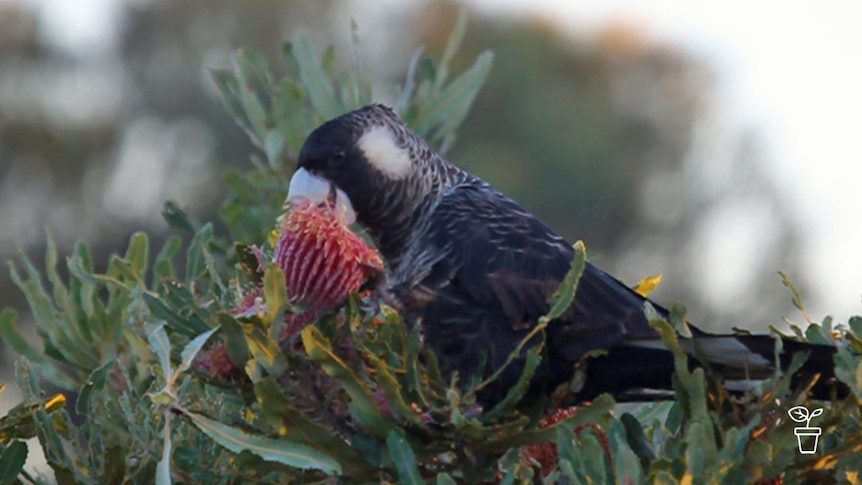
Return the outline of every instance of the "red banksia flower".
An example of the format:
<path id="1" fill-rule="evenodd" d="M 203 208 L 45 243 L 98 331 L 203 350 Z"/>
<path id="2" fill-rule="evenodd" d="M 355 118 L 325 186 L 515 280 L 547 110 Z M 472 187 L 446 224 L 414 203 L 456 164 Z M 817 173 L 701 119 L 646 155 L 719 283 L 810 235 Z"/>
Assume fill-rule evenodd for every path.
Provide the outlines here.
<path id="1" fill-rule="evenodd" d="M 521 462 L 527 464 L 531 464 L 533 460 L 540 465 L 542 476 L 546 476 L 551 473 L 555 466 L 558 458 L 558 452 L 556 443 L 549 441 L 544 441 L 520 447 L 520 454 Z M 559 409 L 553 413 L 542 418 L 539 423 L 539 428 L 545 428 L 573 415 L 577 410 L 577 406 L 564 409 Z M 611 455 L 608 436 L 599 427 L 593 423 L 589 423 L 577 427 L 573 430 L 575 435 L 579 436 L 585 427 L 591 427 L 597 434 L 602 448 L 607 459 L 611 460 Z"/>
<path id="2" fill-rule="evenodd" d="M 382 260 L 376 250 L 351 230 L 343 217 L 325 205 L 314 205 L 306 200 L 294 205 L 284 217 L 274 253 L 274 260 L 284 271 L 289 301 L 310 310 L 329 310 L 340 305 L 370 277 L 382 271 Z"/>

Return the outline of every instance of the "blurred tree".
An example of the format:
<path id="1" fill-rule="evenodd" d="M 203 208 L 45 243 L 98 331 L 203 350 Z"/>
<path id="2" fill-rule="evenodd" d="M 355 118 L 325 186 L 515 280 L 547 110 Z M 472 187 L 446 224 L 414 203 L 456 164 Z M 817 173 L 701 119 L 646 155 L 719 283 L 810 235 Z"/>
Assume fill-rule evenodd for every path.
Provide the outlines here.
<path id="1" fill-rule="evenodd" d="M 720 140 L 734 165 L 708 187 L 695 161 L 714 150 L 708 118 L 714 103 L 710 74 L 699 61 L 677 51 L 651 44 L 630 24 L 611 25 L 596 38 L 567 38 L 548 21 L 484 19 L 474 16 L 458 68 L 486 47 L 498 53 L 489 81 L 450 155 L 453 161 L 491 181 L 571 239 L 584 238 L 598 262 L 632 283 L 645 274 L 665 272 L 658 299 L 688 302 L 699 322 L 714 319 L 726 325 L 742 313 L 772 322 L 786 299 L 773 271 L 794 268 L 793 231 L 766 179 L 756 170 L 757 140 L 751 134 Z M 224 66 L 233 48 L 243 44 L 260 50 L 271 60 L 279 57 L 278 47 L 299 25 L 310 31 L 318 45 L 349 39 L 345 12 L 362 10 L 348 2 L 189 1 L 119 2 L 112 15 L 116 35 L 105 37 L 110 44 L 89 50 L 57 43 L 44 16 L 31 4 L 4 4 L 0 20 L 0 237 L 0 258 L 6 259 L 18 246 L 31 253 L 41 253 L 47 225 L 65 253 L 73 240 L 83 237 L 92 242 L 99 263 L 135 229 L 148 230 L 156 241 L 168 231 L 158 215 L 163 200 L 174 199 L 200 219 L 214 219 L 215 201 L 221 200 L 223 185 L 214 176 L 223 166 L 244 166 L 249 148 L 246 138 L 223 112 L 207 69 Z M 375 69 L 370 72 L 378 99 L 393 101 L 411 49 L 422 39 L 436 53 L 454 21 L 455 6 L 436 2 L 392 10 L 383 30 L 358 26 Z M 710 232 L 711 221 L 753 208 L 769 221 L 769 234 L 758 248 L 746 248 L 752 267 L 727 295 L 740 295 L 732 308 L 710 296 L 710 274 L 691 274 L 696 261 L 710 260 L 704 245 L 721 237 Z M 0 294 L 4 305 L 23 307 L 5 272 L 0 271 Z M 729 193 L 740 206 L 727 207 Z M 353 62 L 344 53 L 338 62 Z"/>

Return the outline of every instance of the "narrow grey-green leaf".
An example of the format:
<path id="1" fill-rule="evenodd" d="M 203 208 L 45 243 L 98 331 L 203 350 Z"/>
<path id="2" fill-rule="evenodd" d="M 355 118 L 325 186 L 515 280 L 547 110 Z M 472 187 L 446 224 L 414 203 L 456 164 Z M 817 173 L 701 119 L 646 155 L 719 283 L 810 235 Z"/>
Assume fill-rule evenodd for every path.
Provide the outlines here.
<path id="1" fill-rule="evenodd" d="M 15 440 L 7 446 L 0 457 L 0 484 L 6 485 L 7 484 L 17 483 L 16 479 L 23 469 L 28 453 L 28 448 L 25 442 Z"/>
<path id="2" fill-rule="evenodd" d="M 239 429 L 224 424 L 193 412 L 185 412 L 184 415 L 190 419 L 200 430 L 220 445 L 234 453 L 248 451 L 268 461 L 273 461 L 297 468 L 304 469 L 316 469 L 331 475 L 340 475 L 342 471 L 341 465 L 335 460 L 324 453 L 303 444 L 273 439 L 267 437 L 251 435 Z"/>
<path id="3" fill-rule="evenodd" d="M 574 245 L 574 255 L 570 265 L 570 269 L 558 288 L 551 296 L 549 302 L 550 308 L 546 316 L 542 317 L 546 321 L 550 321 L 557 318 L 563 314 L 571 304 L 574 298 L 579 280 L 584 270 L 586 262 L 586 252 L 585 247 L 582 241 L 577 241 Z"/>
<path id="4" fill-rule="evenodd" d="M 396 467 L 399 479 L 399 483 L 416 485 L 425 483 L 419 472 L 414 452 L 405 438 L 402 432 L 397 429 L 392 429 L 389 433 L 386 440 L 390 457 Z"/>
<path id="5" fill-rule="evenodd" d="M 447 77 L 449 64 L 460 46 L 466 33 L 467 17 L 466 9 L 460 9 L 457 19 L 449 38 L 442 57 L 439 63 L 434 86 L 434 92 L 439 93 Z"/>
<path id="6" fill-rule="evenodd" d="M 90 403 L 93 395 L 101 390 L 104 386 L 106 382 L 108 371 L 116 364 L 113 360 L 106 363 L 92 371 L 83 385 L 80 389 L 75 404 L 75 409 L 77 413 L 83 416 L 87 416 L 91 415 L 90 410 Z"/>
<path id="7" fill-rule="evenodd" d="M 274 263 L 265 269 L 263 286 L 267 317 L 269 324 L 275 326 L 276 320 L 282 309 L 287 303 L 287 292 L 284 274 L 280 267 Z"/>
<path id="8" fill-rule="evenodd" d="M 341 113 L 334 92 L 331 81 L 327 77 L 319 60 L 313 48 L 306 32 L 300 30 L 292 39 L 293 54 L 297 61 L 301 81 L 315 108 L 326 119 L 333 118 Z"/>
<path id="9" fill-rule="evenodd" d="M 206 271 L 206 258 L 203 252 L 208 251 L 207 246 L 211 242 L 213 234 L 213 228 L 211 223 L 206 223 L 194 236 L 187 251 L 187 258 L 186 279 L 189 284 L 197 277 Z"/>
<path id="10" fill-rule="evenodd" d="M 139 281 L 143 281 L 148 264 L 148 238 L 145 232 L 135 232 L 130 239 L 124 259 L 128 262 L 135 275 Z"/>
<path id="11" fill-rule="evenodd" d="M 153 331 L 151 331 L 147 338 L 151 348 L 155 353 L 157 355 L 164 374 L 165 379 L 169 379 L 172 376 L 170 360 L 170 342 L 167 334 L 164 329 L 164 322 L 157 325 Z"/>
<path id="12" fill-rule="evenodd" d="M 207 341 L 220 327 L 215 327 L 199 335 L 188 343 L 184 348 L 181 354 L 181 362 L 176 371 L 177 374 L 181 373 L 188 369 L 196 355 Z"/>
<path id="13" fill-rule="evenodd" d="M 172 481 L 171 476 L 170 469 L 172 450 L 172 442 L 170 430 L 170 419 L 166 419 L 164 427 L 163 438 L 164 443 L 162 457 L 157 465 L 156 474 L 156 485 L 171 485 Z"/>

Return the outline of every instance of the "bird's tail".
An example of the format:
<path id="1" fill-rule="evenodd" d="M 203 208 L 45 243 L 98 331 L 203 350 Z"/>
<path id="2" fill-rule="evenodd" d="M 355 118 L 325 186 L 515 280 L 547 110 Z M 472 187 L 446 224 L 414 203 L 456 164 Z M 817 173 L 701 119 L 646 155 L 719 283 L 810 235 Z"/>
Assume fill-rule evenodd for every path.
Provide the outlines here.
<path id="1" fill-rule="evenodd" d="M 769 335 L 735 335 L 700 335 L 690 339 L 679 338 L 680 348 L 688 354 L 690 367 L 705 364 L 721 377 L 726 390 L 736 393 L 752 390 L 764 380 L 775 376 L 776 368 L 787 369 L 795 353 L 802 352 L 808 353 L 807 360 L 793 376 L 796 381 L 820 375 L 810 392 L 815 399 L 829 399 L 846 395 L 849 391 L 845 385 L 835 379 L 833 357 L 836 351 L 834 346 L 805 343 L 790 339 L 782 339 L 782 351 L 776 355 L 776 337 Z M 578 393 L 579 398 L 589 399 L 608 391 L 620 401 L 638 401 L 666 398 L 672 389 L 672 377 L 674 370 L 674 355 L 660 339 L 642 339 L 628 341 L 612 348 L 604 355 L 592 358 L 587 364 L 585 386 Z"/>

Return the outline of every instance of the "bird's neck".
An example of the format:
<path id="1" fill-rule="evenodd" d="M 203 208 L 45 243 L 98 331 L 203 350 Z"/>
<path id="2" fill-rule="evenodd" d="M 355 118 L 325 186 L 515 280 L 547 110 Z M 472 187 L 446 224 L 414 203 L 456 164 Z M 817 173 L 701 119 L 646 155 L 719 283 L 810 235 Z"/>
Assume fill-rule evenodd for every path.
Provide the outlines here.
<path id="1" fill-rule="evenodd" d="M 389 191 L 382 191 L 373 203 L 377 206 L 365 212 L 370 216 L 363 219 L 360 213 L 360 220 L 368 229 L 389 268 L 399 267 L 416 238 L 424 232 L 423 225 L 427 223 L 429 217 L 439 202 L 441 194 L 453 186 L 467 179 L 469 174 L 446 162 L 442 158 L 438 158 L 433 165 L 423 167 Z"/>

